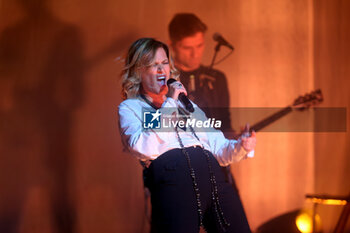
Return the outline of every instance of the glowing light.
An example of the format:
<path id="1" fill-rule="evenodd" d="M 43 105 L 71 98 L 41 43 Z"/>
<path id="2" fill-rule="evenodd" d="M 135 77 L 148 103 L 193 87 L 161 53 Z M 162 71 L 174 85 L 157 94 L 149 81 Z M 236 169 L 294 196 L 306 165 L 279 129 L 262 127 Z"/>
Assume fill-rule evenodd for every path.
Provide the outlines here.
<path id="1" fill-rule="evenodd" d="M 300 232 L 305 233 L 313 232 L 312 231 L 312 218 L 306 213 L 302 213 L 298 215 L 296 219 L 296 224 Z"/>
<path id="2" fill-rule="evenodd" d="M 296 225 L 299 231 L 303 233 L 311 233 L 313 232 L 312 225 L 313 224 L 312 217 L 312 211 L 303 209 L 305 210 L 300 211 L 295 220 Z M 316 213 L 315 220 L 315 232 L 320 232 L 321 228 L 321 220 L 319 215 L 317 214 Z"/>
<path id="3" fill-rule="evenodd" d="M 346 205 L 347 201 L 345 200 L 333 199 L 329 199 L 315 198 L 311 198 L 311 201 L 314 203 L 329 205 Z"/>

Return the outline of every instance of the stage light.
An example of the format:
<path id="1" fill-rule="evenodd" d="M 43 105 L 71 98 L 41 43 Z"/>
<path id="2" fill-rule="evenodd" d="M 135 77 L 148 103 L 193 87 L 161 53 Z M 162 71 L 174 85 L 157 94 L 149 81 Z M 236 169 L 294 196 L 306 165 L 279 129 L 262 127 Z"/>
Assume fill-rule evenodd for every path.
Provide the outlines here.
<path id="1" fill-rule="evenodd" d="M 303 209 L 305 210 L 301 210 L 297 216 L 296 215 L 295 223 L 298 229 L 301 233 L 312 233 L 313 231 L 313 226 L 312 211 Z M 315 216 L 315 231 L 313 232 L 320 232 L 321 230 L 321 220 L 319 215 L 317 213 Z"/>
<path id="2" fill-rule="evenodd" d="M 318 233 L 322 232 L 322 228 L 321 219 L 317 212 L 317 207 L 319 204 L 326 205 L 345 205 L 350 202 L 350 196 L 338 196 L 334 195 L 314 194 L 307 194 L 306 197 L 309 203 L 312 204 L 312 207 L 302 209 L 298 209 L 293 211 L 282 214 L 271 219 L 259 226 L 256 232 L 257 233 Z M 345 225 L 339 225 L 339 229 L 343 229 Z M 346 209 L 344 209 L 342 213 L 347 214 Z M 339 221 L 336 227 L 338 228 Z M 340 217 L 341 220 L 343 214 Z M 346 224 L 346 218 L 344 224 Z"/>
<path id="3" fill-rule="evenodd" d="M 298 209 L 293 211 L 285 213 L 274 218 L 270 220 L 259 226 L 256 232 L 259 233 L 312 233 L 312 211 L 304 209 Z M 321 222 L 320 218 L 317 214 L 315 217 L 315 233 L 321 232 Z"/>
<path id="4" fill-rule="evenodd" d="M 337 199 L 327 198 L 329 199 L 315 198 L 310 198 L 311 202 L 319 204 L 330 205 L 346 205 L 347 203 L 347 202 L 344 198 L 343 200 Z"/>
<path id="5" fill-rule="evenodd" d="M 301 214 L 297 216 L 296 220 L 296 224 L 300 232 L 305 233 L 313 232 L 312 231 L 312 220 L 310 216 L 309 215 L 305 213 L 301 213 Z"/>

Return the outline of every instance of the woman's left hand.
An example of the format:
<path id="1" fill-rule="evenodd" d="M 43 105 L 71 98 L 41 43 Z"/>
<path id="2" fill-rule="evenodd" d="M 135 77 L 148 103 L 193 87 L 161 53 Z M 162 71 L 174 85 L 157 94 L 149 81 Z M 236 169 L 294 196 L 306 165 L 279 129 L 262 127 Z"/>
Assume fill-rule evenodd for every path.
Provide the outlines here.
<path id="1" fill-rule="evenodd" d="M 256 145 L 256 133 L 253 131 L 249 137 L 241 137 L 241 144 L 244 149 L 249 152 L 253 150 L 254 150 L 254 149 Z"/>

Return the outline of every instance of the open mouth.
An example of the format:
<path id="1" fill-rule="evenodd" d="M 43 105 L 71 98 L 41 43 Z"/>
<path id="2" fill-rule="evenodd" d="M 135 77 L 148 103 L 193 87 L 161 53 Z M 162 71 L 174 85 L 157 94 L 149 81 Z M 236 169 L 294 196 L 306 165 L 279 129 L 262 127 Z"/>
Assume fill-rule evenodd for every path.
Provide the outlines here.
<path id="1" fill-rule="evenodd" d="M 166 85 L 166 76 L 164 75 L 161 75 L 157 76 L 157 81 L 160 85 L 161 86 Z"/>

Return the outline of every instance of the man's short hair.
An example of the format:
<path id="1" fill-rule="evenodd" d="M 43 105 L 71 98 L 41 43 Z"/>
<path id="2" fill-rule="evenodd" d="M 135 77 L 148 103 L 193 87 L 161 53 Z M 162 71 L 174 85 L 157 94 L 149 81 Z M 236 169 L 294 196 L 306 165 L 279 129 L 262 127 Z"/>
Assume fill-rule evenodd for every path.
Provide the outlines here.
<path id="1" fill-rule="evenodd" d="M 202 32 L 205 33 L 207 29 L 207 27 L 197 16 L 192 13 L 177 13 L 173 18 L 169 24 L 168 28 L 170 40 L 173 42 L 176 42 L 183 39 L 184 38 L 190 36 L 192 36 L 198 32 Z"/>

